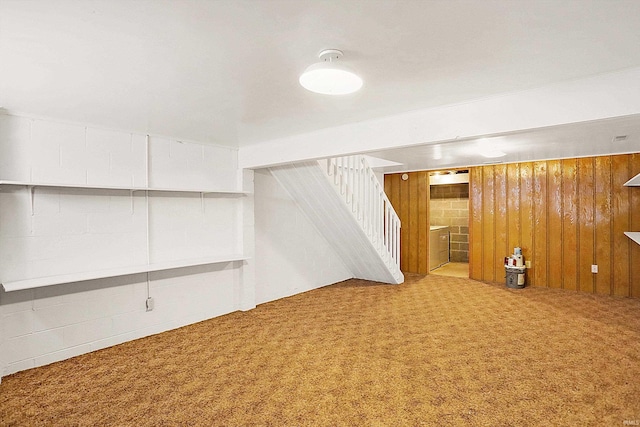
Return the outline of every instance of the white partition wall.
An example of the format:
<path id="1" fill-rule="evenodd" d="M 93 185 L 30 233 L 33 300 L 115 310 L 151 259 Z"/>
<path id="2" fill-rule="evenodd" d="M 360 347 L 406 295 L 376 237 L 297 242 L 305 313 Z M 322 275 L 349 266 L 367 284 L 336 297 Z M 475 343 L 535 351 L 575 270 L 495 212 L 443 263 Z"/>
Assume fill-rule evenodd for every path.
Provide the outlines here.
<path id="1" fill-rule="evenodd" d="M 261 273 L 256 278 L 256 302 L 259 304 L 300 293 L 354 277 L 353 273 L 348 269 L 337 253 L 293 199 L 268 170 L 257 170 L 255 176 L 256 269 Z"/>
<path id="2" fill-rule="evenodd" d="M 0 376 L 195 322 L 240 309 L 250 309 L 256 305 L 253 290 L 253 266 L 244 252 L 253 253 L 253 208 L 252 175 L 243 177 L 237 170 L 237 150 L 73 124 L 0 114 L 0 314 Z M 147 311 L 145 302 L 149 296 L 154 299 L 154 310 Z"/>

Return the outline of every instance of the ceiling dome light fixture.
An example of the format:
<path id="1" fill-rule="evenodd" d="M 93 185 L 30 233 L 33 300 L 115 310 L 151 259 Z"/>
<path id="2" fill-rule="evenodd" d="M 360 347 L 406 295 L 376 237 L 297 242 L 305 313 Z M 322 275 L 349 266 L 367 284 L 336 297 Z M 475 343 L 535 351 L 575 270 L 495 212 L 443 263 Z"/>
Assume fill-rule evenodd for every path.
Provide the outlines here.
<path id="1" fill-rule="evenodd" d="M 489 139 L 487 138 L 481 138 L 477 143 L 478 154 L 479 154 L 486 158 L 497 158 L 506 156 L 506 153 L 503 151 L 498 143 L 498 138 Z"/>
<path id="2" fill-rule="evenodd" d="M 347 67 L 337 62 L 338 59 L 343 56 L 343 52 L 336 49 L 328 49 L 320 52 L 319 57 L 321 61 L 308 67 L 299 79 L 300 84 L 307 90 L 317 93 L 329 95 L 343 95 L 352 93 L 357 91 L 363 86 L 363 81 L 360 77 Z"/>

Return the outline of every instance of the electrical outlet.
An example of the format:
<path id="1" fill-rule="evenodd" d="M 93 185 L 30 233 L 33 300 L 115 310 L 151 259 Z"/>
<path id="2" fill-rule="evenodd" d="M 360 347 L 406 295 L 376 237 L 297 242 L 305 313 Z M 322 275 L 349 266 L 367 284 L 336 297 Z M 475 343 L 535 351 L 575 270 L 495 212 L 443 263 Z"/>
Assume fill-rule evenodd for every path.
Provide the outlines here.
<path id="1" fill-rule="evenodd" d="M 598 273 L 598 265 L 591 265 L 591 272 L 594 273 Z"/>
<path id="2" fill-rule="evenodd" d="M 525 266 L 528 270 L 529 269 L 533 266 L 532 265 L 531 261 L 525 261 Z"/>
<path id="3" fill-rule="evenodd" d="M 152 297 L 148 297 L 146 301 L 146 311 L 148 312 L 153 310 L 154 308 L 154 301 Z"/>

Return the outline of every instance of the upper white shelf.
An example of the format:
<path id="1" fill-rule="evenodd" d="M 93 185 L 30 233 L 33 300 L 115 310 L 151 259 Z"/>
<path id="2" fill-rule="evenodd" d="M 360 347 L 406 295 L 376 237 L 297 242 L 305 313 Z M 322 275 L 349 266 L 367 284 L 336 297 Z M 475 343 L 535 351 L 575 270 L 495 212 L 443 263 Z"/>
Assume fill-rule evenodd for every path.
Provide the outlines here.
<path id="1" fill-rule="evenodd" d="M 624 186 L 640 186 L 640 173 L 625 183 Z"/>
<path id="2" fill-rule="evenodd" d="M 638 244 L 640 244 L 640 232 L 624 232 L 624 234 Z"/>
<path id="3" fill-rule="evenodd" d="M 134 266 L 128 266 L 116 268 L 85 272 L 58 275 L 27 279 L 3 282 L 2 285 L 6 292 L 36 288 L 67 283 L 90 280 L 150 272 L 166 270 L 227 262 L 247 260 L 249 258 L 241 254 L 229 254 L 231 255 L 214 256 L 210 257 L 173 261 Z"/>
<path id="4" fill-rule="evenodd" d="M 249 192 L 243 191 L 218 190 L 208 189 L 190 189 L 168 188 L 140 187 L 105 186 L 105 185 L 66 184 L 14 181 L 0 180 L 0 185 L 38 187 L 63 188 L 91 189 L 106 190 L 142 191 L 169 192 L 205 193 L 208 194 L 236 194 L 240 195 L 249 194 Z"/>

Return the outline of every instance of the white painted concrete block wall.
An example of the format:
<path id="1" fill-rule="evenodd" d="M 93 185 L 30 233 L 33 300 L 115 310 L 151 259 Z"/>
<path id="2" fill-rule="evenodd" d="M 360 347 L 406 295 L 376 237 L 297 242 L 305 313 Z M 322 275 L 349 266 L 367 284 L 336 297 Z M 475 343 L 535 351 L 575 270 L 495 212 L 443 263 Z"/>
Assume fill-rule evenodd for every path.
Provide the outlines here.
<path id="1" fill-rule="evenodd" d="M 150 193 L 148 214 L 144 192 L 131 194 L 125 190 L 91 190 L 35 187 L 33 213 L 27 188 L 3 186 L 0 192 L 0 280 L 8 280 L 146 263 L 146 219 L 149 214 L 150 257 L 153 261 L 172 260 L 243 251 L 243 242 L 254 238 L 242 230 L 246 210 L 253 207 L 240 196 L 221 197 L 193 195 L 183 193 Z M 48 363 L 231 312 L 240 308 L 239 288 L 252 288 L 253 271 L 243 274 L 247 262 L 231 262 L 151 273 L 133 275 L 11 292 L 0 291 L 0 376 Z M 238 182 L 236 150 L 179 142 L 166 139 L 150 140 L 150 161 L 155 161 L 156 169 L 149 164 L 150 179 L 147 184 L 146 136 L 49 121 L 0 114 L 0 179 L 8 180 L 89 185 L 187 187 L 235 190 Z M 148 313 L 145 309 L 147 294 L 155 298 L 155 309 Z"/>
<path id="2" fill-rule="evenodd" d="M 318 231 L 294 201 L 268 170 L 257 170 L 255 174 L 255 209 L 256 271 L 256 302 L 259 304 L 300 293 L 351 278 L 352 274 L 326 240 Z"/>
<path id="3" fill-rule="evenodd" d="M 178 141 L 166 138 L 153 137 L 149 149 L 149 186 L 159 188 L 184 189 L 215 188 L 219 190 L 227 190 L 232 191 L 237 189 L 237 150 L 233 149 Z"/>
<path id="4" fill-rule="evenodd" d="M 62 189 L 37 187 L 34 191 L 34 202 L 32 214 L 29 190 L 24 187 L 2 186 L 0 193 L 0 276 L 3 281 L 15 280 L 146 263 L 146 208 L 143 196 L 137 194 L 132 197 L 128 191 L 104 190 Z"/>
<path id="5" fill-rule="evenodd" d="M 249 259 L 244 262 L 243 268 L 238 270 L 240 286 L 237 291 L 240 310 L 246 311 L 256 307 L 256 268 L 255 231 L 255 175 L 253 170 L 243 170 L 240 175 L 243 190 L 248 193 L 243 200 L 242 221 L 243 226 L 241 227 L 243 246 L 243 254 Z"/>
<path id="6" fill-rule="evenodd" d="M 158 262 L 201 257 L 205 254 L 212 255 L 220 255 L 242 252 L 242 246 L 240 229 L 242 225 L 237 213 L 241 210 L 243 199 L 239 196 L 201 195 L 197 193 L 173 193 L 169 194 L 162 192 L 150 196 L 149 203 L 150 236 L 151 262 Z"/>

